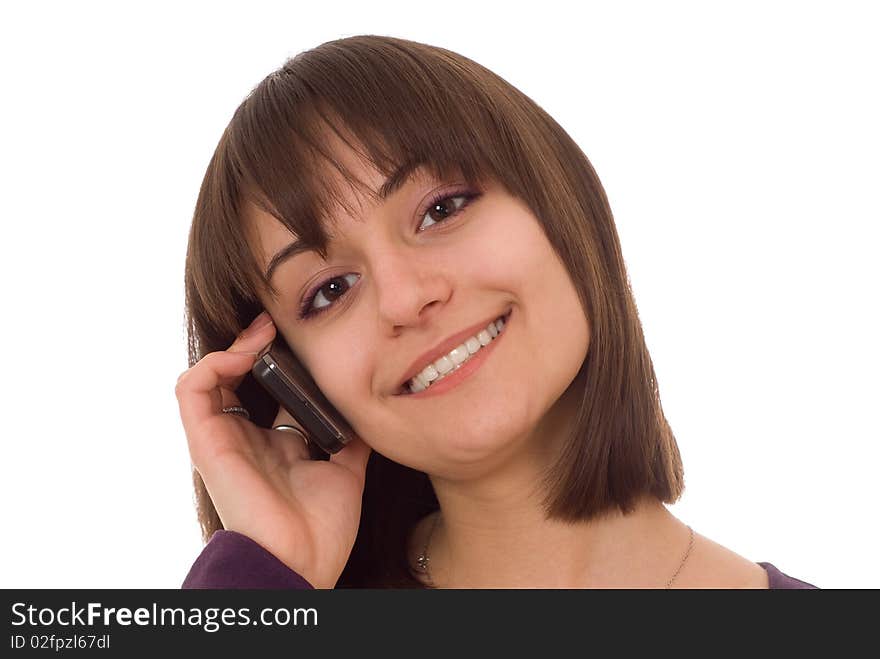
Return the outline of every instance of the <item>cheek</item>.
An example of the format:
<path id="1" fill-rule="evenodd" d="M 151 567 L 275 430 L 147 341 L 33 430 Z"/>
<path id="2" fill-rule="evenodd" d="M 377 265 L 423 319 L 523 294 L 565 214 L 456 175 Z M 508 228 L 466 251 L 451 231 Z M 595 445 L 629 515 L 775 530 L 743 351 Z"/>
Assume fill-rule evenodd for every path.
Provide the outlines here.
<path id="1" fill-rule="evenodd" d="M 393 460 L 400 459 L 405 465 L 412 456 L 396 454 L 402 447 L 412 444 L 411 429 L 403 430 L 399 428 L 401 420 L 399 411 L 396 407 L 377 403 L 377 395 L 372 389 L 381 385 L 373 380 L 382 370 L 375 358 L 361 351 L 356 347 L 346 352 L 334 348 L 351 342 L 350 337 L 341 343 L 333 341 L 327 342 L 323 352 L 314 361 L 313 377 L 326 398 L 351 426 L 357 435 L 372 448 Z"/>
<path id="2" fill-rule="evenodd" d="M 459 246 L 453 254 L 458 282 L 464 285 L 495 285 L 502 289 L 509 289 L 521 284 L 523 280 L 533 277 L 546 263 L 546 241 L 535 219 L 514 206 L 501 208 L 493 211 L 490 219 L 485 222 L 484 229 L 477 238 L 468 240 L 466 247 Z"/>
<path id="3" fill-rule="evenodd" d="M 363 401 L 371 395 L 371 377 L 380 370 L 367 350 L 365 342 L 353 342 L 350 335 L 336 339 L 331 336 L 325 336 L 310 350 L 309 361 L 309 369 L 315 382 L 328 400 L 353 424 L 356 416 L 355 410 L 364 408 Z M 349 346 L 343 350 L 338 346 Z"/>

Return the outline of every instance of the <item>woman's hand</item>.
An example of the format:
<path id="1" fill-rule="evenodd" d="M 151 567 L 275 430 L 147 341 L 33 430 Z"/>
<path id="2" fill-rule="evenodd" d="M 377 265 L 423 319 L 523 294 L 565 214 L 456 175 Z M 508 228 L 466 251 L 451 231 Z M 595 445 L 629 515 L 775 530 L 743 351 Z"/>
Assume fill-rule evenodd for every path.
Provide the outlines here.
<path id="1" fill-rule="evenodd" d="M 193 464 L 201 476 L 225 529 L 241 532 L 260 544 L 317 588 L 333 588 L 350 556 L 358 530 L 366 466 L 371 450 L 358 436 L 328 461 L 310 460 L 308 449 L 300 436 L 293 432 L 260 428 L 245 418 L 220 411 L 225 407 L 241 404 L 234 392 L 255 362 L 258 351 L 273 341 L 276 329 L 265 312 L 225 350 L 208 354 L 179 377 L 175 390 Z M 282 407 L 272 426 L 283 423 L 303 429 Z"/>

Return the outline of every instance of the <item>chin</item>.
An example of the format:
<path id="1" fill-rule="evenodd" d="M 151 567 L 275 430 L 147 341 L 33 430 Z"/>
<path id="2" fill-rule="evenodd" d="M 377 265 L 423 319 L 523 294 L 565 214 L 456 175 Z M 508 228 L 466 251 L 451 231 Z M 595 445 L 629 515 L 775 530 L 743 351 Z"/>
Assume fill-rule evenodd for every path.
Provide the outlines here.
<path id="1" fill-rule="evenodd" d="M 482 417 L 479 422 L 466 429 L 460 427 L 431 439 L 438 467 L 430 473 L 456 478 L 471 478 L 487 474 L 523 451 L 535 425 L 522 419 L 514 419 L 509 415 L 491 415 Z"/>

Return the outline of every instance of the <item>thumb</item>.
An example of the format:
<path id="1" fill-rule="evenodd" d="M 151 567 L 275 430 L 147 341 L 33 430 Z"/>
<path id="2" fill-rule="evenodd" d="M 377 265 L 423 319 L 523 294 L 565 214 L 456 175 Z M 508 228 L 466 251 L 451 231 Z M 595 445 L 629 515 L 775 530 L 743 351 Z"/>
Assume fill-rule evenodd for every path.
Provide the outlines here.
<path id="1" fill-rule="evenodd" d="M 356 433 L 344 448 L 330 456 L 330 461 L 345 467 L 357 475 L 362 479 L 365 477 L 365 473 L 368 460 L 372 452 L 372 448 L 363 441 Z"/>

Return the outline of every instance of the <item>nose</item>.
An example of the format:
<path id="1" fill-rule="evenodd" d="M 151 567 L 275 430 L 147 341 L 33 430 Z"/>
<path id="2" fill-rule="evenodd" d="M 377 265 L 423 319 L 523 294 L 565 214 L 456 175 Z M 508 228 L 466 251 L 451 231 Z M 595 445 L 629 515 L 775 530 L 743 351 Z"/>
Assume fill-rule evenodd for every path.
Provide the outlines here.
<path id="1" fill-rule="evenodd" d="M 378 312 L 381 323 L 391 331 L 398 331 L 405 326 L 416 326 L 422 324 L 451 297 L 452 285 L 442 265 L 407 247 L 386 248 L 375 262 L 372 271 Z"/>

